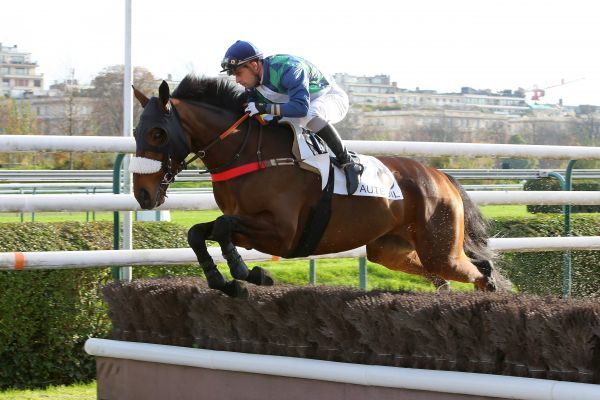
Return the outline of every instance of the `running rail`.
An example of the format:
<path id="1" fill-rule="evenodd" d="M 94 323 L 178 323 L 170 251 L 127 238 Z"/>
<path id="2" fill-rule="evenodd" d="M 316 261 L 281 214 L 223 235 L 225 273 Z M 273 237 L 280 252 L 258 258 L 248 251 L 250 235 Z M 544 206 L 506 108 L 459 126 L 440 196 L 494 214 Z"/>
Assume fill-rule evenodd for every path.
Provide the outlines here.
<path id="1" fill-rule="evenodd" d="M 311 359 L 219 351 L 134 342 L 129 342 L 90 338 L 85 343 L 85 350 L 88 354 L 96 356 L 193 367 L 318 380 L 353 384 L 358 385 L 408 389 L 435 392 L 529 400 L 600 400 L 600 385 L 486 374 L 418 369 L 336 362 Z"/>
<path id="2" fill-rule="evenodd" d="M 197 257 L 191 248 L 177 248 L 174 249 L 99 250 L 81 251 L 15 252 L 8 252 L 0 253 L 0 270 L 33 270 L 83 268 L 96 268 L 116 266 L 197 264 Z M 600 235 L 589 237 L 560 237 L 506 238 L 490 238 L 488 244 L 490 249 L 500 252 L 539 252 L 573 250 L 600 250 Z M 336 253 L 305 257 L 301 259 L 347 258 L 357 258 L 366 256 L 366 247 L 363 246 L 352 250 Z M 247 263 L 254 262 L 280 259 L 281 258 L 257 251 L 238 248 L 238 252 Z M 225 262 L 219 247 L 208 247 L 209 254 L 217 262 Z"/>

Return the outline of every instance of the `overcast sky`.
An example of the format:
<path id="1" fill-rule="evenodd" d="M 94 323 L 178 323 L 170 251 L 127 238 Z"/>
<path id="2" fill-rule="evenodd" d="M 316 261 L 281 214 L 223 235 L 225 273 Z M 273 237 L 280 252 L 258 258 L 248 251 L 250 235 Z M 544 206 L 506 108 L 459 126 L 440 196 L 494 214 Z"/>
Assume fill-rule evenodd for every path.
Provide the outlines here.
<path id="1" fill-rule="evenodd" d="M 600 6 L 589 0 L 505 0 L 501 1 L 465 0 L 443 1 L 424 0 L 410 1 L 373 0 L 365 1 L 325 1 L 307 0 L 293 1 L 133 0 L 133 64 L 147 68 L 158 78 L 165 78 L 170 72 L 176 80 L 191 72 L 213 76 L 218 73 L 220 62 L 227 47 L 237 39 L 253 41 L 265 54 L 288 53 L 305 57 L 328 73 L 345 72 L 355 75 L 386 74 L 402 88 L 432 89 L 441 92 L 458 92 L 462 86 L 495 90 L 554 86 L 563 82 L 575 81 L 546 91 L 545 102 L 556 102 L 562 97 L 565 104 L 600 104 Z M 0 26 L 0 42 L 31 53 L 45 79 L 45 86 L 70 76 L 72 68 L 80 81 L 88 82 L 105 67 L 124 63 L 124 0 L 12 0 L 3 2 Z"/>

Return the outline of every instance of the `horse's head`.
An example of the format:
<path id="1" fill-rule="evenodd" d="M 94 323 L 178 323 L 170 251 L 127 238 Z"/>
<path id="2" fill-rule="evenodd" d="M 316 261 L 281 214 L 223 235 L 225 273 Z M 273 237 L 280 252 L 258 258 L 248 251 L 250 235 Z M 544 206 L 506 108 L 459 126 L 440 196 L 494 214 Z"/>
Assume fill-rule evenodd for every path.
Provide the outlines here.
<path id="1" fill-rule="evenodd" d="M 181 168 L 182 162 L 190 151 L 189 140 L 182 127 L 174 107 L 170 102 L 170 93 L 168 85 L 164 80 L 159 88 L 159 97 L 148 98 L 134 87 L 134 94 L 144 109 L 135 131 L 136 155 L 131 159 L 130 170 L 133 174 L 133 189 L 135 198 L 143 209 L 151 209 L 160 205 L 164 202 L 167 188 Z"/>

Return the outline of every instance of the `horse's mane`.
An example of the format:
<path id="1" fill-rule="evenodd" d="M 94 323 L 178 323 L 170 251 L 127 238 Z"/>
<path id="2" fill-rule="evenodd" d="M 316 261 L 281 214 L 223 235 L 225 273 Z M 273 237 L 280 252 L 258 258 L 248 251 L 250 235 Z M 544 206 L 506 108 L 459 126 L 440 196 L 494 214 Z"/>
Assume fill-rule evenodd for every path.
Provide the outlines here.
<path id="1" fill-rule="evenodd" d="M 243 104 L 246 100 L 245 91 L 233 82 L 225 78 L 203 77 L 199 77 L 195 75 L 186 75 L 184 78 L 173 92 L 172 97 L 177 99 L 198 101 L 206 103 L 238 113 L 243 109 Z"/>

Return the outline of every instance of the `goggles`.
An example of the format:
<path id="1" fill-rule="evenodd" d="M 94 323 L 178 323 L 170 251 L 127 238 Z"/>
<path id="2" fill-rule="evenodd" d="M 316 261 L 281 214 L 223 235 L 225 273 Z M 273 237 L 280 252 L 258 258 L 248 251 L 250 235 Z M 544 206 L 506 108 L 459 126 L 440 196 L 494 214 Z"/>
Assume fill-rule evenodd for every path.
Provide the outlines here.
<path id="1" fill-rule="evenodd" d="M 242 66 L 246 63 L 255 60 L 262 58 L 262 52 L 252 56 L 241 60 L 234 58 L 225 57 L 221 63 L 222 70 L 219 72 L 225 72 L 229 75 L 233 75 L 236 69 Z"/>

